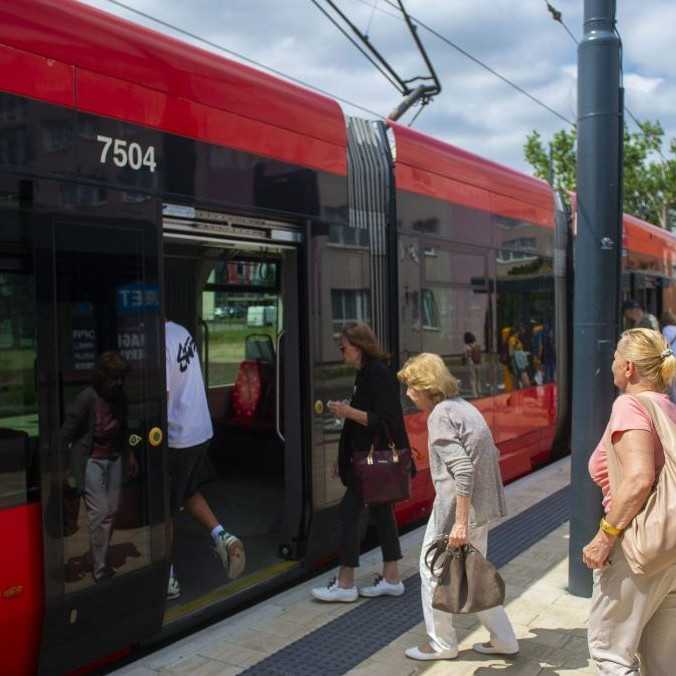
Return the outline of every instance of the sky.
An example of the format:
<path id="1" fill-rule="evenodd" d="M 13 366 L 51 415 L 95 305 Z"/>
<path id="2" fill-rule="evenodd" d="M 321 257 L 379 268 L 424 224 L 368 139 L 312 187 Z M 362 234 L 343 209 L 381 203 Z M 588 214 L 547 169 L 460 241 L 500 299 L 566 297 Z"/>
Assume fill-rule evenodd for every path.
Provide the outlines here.
<path id="1" fill-rule="evenodd" d="M 387 115 L 401 100 L 401 96 L 309 0 L 123 0 L 127 5 L 382 115 Z M 563 27 L 552 20 L 544 0 L 404 0 L 407 11 L 571 121 L 576 119 L 577 46 Z M 442 91 L 420 114 L 412 126 L 420 131 L 521 171 L 532 173 L 522 154 L 527 133 L 537 129 L 546 140 L 567 124 L 422 28 L 418 30 L 442 85 Z M 673 47 L 673 28 L 676 24 L 676 3 L 671 0 L 619 0 L 618 5 L 618 29 L 622 37 L 626 105 L 639 120 L 661 121 L 668 140 L 676 137 L 676 58 Z M 405 79 L 428 73 L 400 14 L 385 0 L 334 0 Z M 552 0 L 571 33 L 579 40 L 582 36 L 583 0 Z M 190 40 L 106 0 L 84 0 L 89 4 L 186 41 Z M 373 115 L 341 103 L 344 113 L 369 118 Z M 408 124 L 416 111 L 412 109 L 400 122 Z M 634 122 L 627 118 L 630 130 L 636 130 Z"/>

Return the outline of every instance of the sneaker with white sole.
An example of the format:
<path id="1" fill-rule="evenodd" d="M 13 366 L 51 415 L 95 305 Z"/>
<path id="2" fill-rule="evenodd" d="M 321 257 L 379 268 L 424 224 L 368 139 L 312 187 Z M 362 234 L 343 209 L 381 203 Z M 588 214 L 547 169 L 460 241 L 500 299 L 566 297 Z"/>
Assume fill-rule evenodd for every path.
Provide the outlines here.
<path id="1" fill-rule="evenodd" d="M 171 575 L 169 579 L 167 591 L 167 600 L 172 600 L 180 597 L 181 593 L 181 589 L 177 579 L 174 575 Z"/>
<path id="2" fill-rule="evenodd" d="M 214 539 L 215 549 L 222 562 L 229 579 L 236 579 L 243 573 L 246 565 L 246 555 L 243 543 L 237 537 L 222 530 Z"/>
<path id="3" fill-rule="evenodd" d="M 349 588 L 344 588 L 339 586 L 336 578 L 334 577 L 329 582 L 327 586 L 312 589 L 312 596 L 319 601 L 328 602 L 334 602 L 351 603 L 358 599 L 359 594 L 356 586 Z"/>
<path id="4" fill-rule="evenodd" d="M 375 597 L 387 595 L 392 596 L 402 596 L 405 592 L 405 588 L 402 582 L 393 583 L 389 582 L 380 575 L 375 575 L 374 584 L 370 586 L 363 587 L 359 589 L 359 594 L 364 597 Z"/>

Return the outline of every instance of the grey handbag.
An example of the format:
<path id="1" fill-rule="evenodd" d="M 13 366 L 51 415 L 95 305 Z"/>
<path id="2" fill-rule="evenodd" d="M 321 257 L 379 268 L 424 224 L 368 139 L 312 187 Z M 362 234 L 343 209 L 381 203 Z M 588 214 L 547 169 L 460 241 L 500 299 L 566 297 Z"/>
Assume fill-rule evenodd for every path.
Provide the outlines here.
<path id="1" fill-rule="evenodd" d="M 434 591 L 432 604 L 433 608 L 450 613 L 472 613 L 503 605 L 505 594 L 505 583 L 495 567 L 471 544 L 452 549 L 447 548 L 448 535 L 442 535 L 428 547 L 425 557 L 426 564 L 437 581 L 437 585 Z"/>

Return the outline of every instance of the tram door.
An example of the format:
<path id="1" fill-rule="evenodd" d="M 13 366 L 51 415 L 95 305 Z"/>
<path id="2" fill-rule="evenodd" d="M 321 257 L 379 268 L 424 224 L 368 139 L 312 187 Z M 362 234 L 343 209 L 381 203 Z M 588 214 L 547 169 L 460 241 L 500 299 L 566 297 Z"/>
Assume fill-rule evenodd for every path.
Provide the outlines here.
<path id="1" fill-rule="evenodd" d="M 162 437 L 164 381 L 158 278 L 158 246 L 156 226 L 151 220 L 77 221 L 56 218 L 40 229 L 35 267 L 37 275 L 40 407 L 45 603 L 39 673 L 58 674 L 123 648 L 159 631 L 166 583 L 164 451 Z"/>
<path id="2" fill-rule="evenodd" d="M 229 583 L 219 559 L 213 555 L 210 535 L 185 510 L 176 516 L 173 561 L 181 592 L 180 597 L 168 603 L 165 624 L 228 598 L 232 593 L 260 584 L 299 565 L 293 561 L 301 522 L 303 492 L 303 460 L 300 421 L 298 262 L 297 249 L 204 238 L 200 241 L 178 236 L 166 236 L 164 248 L 165 307 L 167 319 L 187 327 L 198 347 L 214 431 L 201 491 L 223 527 L 241 538 L 247 550 L 247 566 L 243 578 Z"/>

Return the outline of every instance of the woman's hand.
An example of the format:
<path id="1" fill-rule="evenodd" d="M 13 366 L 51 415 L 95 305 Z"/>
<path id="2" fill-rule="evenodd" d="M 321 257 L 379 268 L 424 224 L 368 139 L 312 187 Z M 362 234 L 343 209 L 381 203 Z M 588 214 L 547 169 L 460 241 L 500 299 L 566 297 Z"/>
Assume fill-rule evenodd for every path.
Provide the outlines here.
<path id="1" fill-rule="evenodd" d="M 139 467 L 138 462 L 134 453 L 130 451 L 127 461 L 127 470 L 128 478 L 136 478 L 139 473 Z"/>
<path id="2" fill-rule="evenodd" d="M 348 404 L 344 402 L 340 401 L 331 401 L 327 403 L 328 410 L 338 418 L 349 418 L 352 407 Z"/>
<path id="3" fill-rule="evenodd" d="M 582 559 L 585 565 L 592 570 L 604 568 L 608 563 L 608 558 L 615 542 L 616 538 L 607 534 L 603 531 L 599 530 L 591 542 L 583 548 L 582 555 Z"/>
<path id="4" fill-rule="evenodd" d="M 455 522 L 448 539 L 448 547 L 452 549 L 468 544 L 469 540 L 468 537 L 468 525 L 465 523 L 459 523 Z"/>

